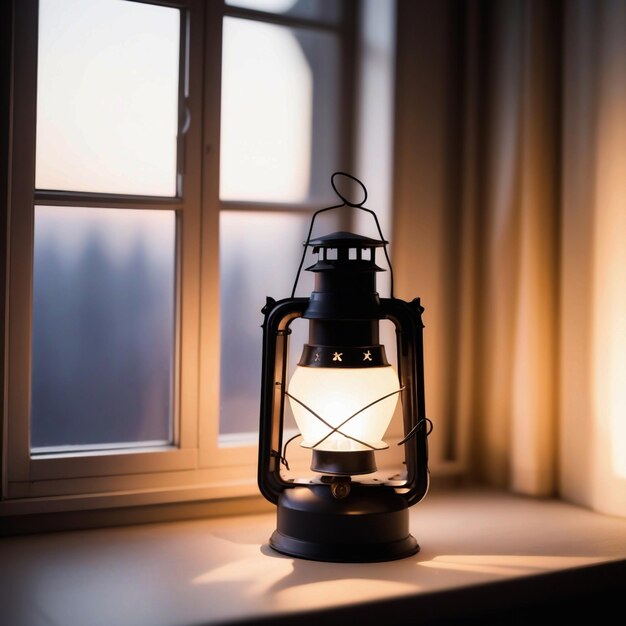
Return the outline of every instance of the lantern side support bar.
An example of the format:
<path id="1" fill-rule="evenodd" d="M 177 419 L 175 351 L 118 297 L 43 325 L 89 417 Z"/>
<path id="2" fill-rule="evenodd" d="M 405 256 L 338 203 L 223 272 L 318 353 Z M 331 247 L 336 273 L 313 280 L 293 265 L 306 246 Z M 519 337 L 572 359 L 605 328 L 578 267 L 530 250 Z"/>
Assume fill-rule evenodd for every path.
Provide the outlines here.
<path id="1" fill-rule="evenodd" d="M 407 474 L 406 484 L 409 488 L 398 488 L 398 492 L 405 498 L 410 506 L 420 501 L 427 494 L 429 481 L 428 468 L 428 450 L 427 439 L 430 429 L 416 427 L 421 423 L 426 424 L 430 421 L 426 416 L 424 396 L 423 331 L 422 315 L 423 309 L 418 298 L 409 303 L 395 298 L 382 298 L 381 307 L 384 314 L 396 327 L 397 341 L 398 372 L 400 383 L 404 390 L 401 397 L 402 402 L 405 438 L 404 443 Z M 413 432 L 412 437 L 407 436 Z"/>
<path id="2" fill-rule="evenodd" d="M 309 302 L 308 298 L 285 299 L 278 302 L 269 297 L 263 311 L 265 317 L 263 324 L 263 356 L 259 440 L 258 486 L 265 499 L 276 504 L 279 496 L 290 484 L 283 480 L 280 474 L 280 465 L 282 445 L 284 391 L 286 384 L 289 324 L 295 319 L 302 316 Z"/>

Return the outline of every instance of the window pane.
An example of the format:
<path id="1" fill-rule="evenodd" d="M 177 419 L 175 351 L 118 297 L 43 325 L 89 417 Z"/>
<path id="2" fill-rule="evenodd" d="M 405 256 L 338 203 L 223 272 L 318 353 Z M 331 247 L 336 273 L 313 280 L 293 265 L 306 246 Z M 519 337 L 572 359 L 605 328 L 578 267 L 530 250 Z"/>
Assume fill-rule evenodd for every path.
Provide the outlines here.
<path id="1" fill-rule="evenodd" d="M 151 211 L 53 207 L 38 206 L 35 213 L 35 232 L 31 444 L 32 448 L 83 446 L 95 448 L 109 444 L 172 442 L 173 406 L 175 278 L 175 215 L 173 211 Z"/>
<path id="2" fill-rule="evenodd" d="M 121 0 L 40 0 L 38 67 L 36 171 L 37 189 L 171 196 L 176 194 L 176 151 L 178 116 L 180 10 Z"/>
<path id="3" fill-rule="evenodd" d="M 293 285 L 309 223 L 309 216 L 289 214 L 223 211 L 220 218 L 221 302 L 221 384 L 220 433 L 225 434 L 257 431 L 259 418 L 262 348 L 262 310 L 268 296 L 278 299 L 289 297 Z M 290 338 L 290 367 L 292 371 L 300 357 L 302 346 L 308 338 L 308 322 L 296 320 L 292 325 L 293 333 Z M 303 270 L 298 285 L 296 296 L 308 296 L 313 289 L 313 275 Z M 336 216 L 326 215 L 317 220 L 316 233 L 326 234 L 337 229 Z"/>
<path id="4" fill-rule="evenodd" d="M 235 6 L 262 11 L 287 15 L 300 18 L 314 19 L 331 23 L 337 23 L 340 19 L 344 2 L 341 0 L 288 0 L 226 0 L 227 5 Z"/>
<path id="5" fill-rule="evenodd" d="M 339 168 L 340 55 L 337 37 L 333 34 L 303 29 L 297 29 L 227 17 L 224 21 L 222 95 L 220 197 L 225 200 L 240 200 L 290 202 L 310 201 L 324 203 L 333 201 L 328 184 L 331 174 Z"/>

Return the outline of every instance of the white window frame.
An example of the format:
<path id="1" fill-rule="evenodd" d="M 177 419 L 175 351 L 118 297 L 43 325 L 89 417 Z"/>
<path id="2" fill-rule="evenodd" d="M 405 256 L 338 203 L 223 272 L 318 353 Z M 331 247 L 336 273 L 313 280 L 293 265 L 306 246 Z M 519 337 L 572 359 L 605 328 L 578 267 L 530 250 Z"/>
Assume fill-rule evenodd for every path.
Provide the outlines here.
<path id="1" fill-rule="evenodd" d="M 219 386 L 220 348 L 219 291 L 219 216 L 221 210 L 294 211 L 301 213 L 318 207 L 302 205 L 286 207 L 280 204 L 225 202 L 219 200 L 219 130 L 223 17 L 229 15 L 287 25 L 320 28 L 342 34 L 343 69 L 341 113 L 343 130 L 341 162 L 349 166 L 352 158 L 352 126 L 349 106 L 353 104 L 354 72 L 345 70 L 354 62 L 355 2 L 346 0 L 347 19 L 337 26 L 232 7 L 215 0 L 144 0 L 152 4 L 179 8 L 182 12 L 183 57 L 190 60 L 183 84 L 188 93 L 182 95 L 191 120 L 179 150 L 179 165 L 184 168 L 184 191 L 175 198 L 158 198 L 34 190 L 37 53 L 37 0 L 22 0 L 13 3 L 13 46 L 11 132 L 9 163 L 9 236 L 3 427 L 1 516 L 26 513 L 49 512 L 256 495 L 257 443 L 247 438 L 227 447 L 219 443 Z M 29 425 L 34 205 L 176 210 L 177 217 L 177 335 L 176 400 L 174 445 L 167 447 L 41 455 L 31 455 Z"/>

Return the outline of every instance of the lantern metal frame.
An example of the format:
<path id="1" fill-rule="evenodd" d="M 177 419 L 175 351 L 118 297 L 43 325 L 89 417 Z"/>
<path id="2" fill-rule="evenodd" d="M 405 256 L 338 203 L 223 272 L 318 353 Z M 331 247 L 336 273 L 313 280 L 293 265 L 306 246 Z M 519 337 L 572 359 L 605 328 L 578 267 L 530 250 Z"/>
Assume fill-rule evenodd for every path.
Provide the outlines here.
<path id="1" fill-rule="evenodd" d="M 410 302 L 393 297 L 393 272 L 378 220 L 374 212 L 362 206 L 367 198 L 367 191 L 359 180 L 348 174 L 336 171 L 330 182 L 343 203 L 317 211 L 313 216 L 291 297 L 279 300 L 268 298 L 264 308 L 261 406 L 258 469 L 258 484 L 263 497 L 277 505 L 277 528 L 270 540 L 270 546 L 283 554 L 314 560 L 348 562 L 386 561 L 416 554 L 420 547 L 409 531 L 408 508 L 422 499 L 427 493 L 429 480 L 427 438 L 433 426 L 425 413 L 422 308 L 419 297 Z M 403 417 L 404 435 L 399 444 L 404 447 L 405 476 L 403 480 L 369 481 L 342 475 L 336 476 L 329 472 L 319 478 L 303 482 L 287 481 L 281 474 L 281 467 L 285 462 L 283 451 L 283 428 L 287 385 L 290 326 L 295 319 L 304 317 L 312 299 L 294 296 L 316 218 L 320 213 L 347 205 L 368 212 L 375 220 L 384 250 L 391 274 L 390 298 L 378 298 L 373 320 L 391 320 L 396 332 L 397 368 Z M 359 203 L 350 202 L 336 189 L 335 178 L 340 175 L 356 181 L 363 189 L 365 198 Z"/>

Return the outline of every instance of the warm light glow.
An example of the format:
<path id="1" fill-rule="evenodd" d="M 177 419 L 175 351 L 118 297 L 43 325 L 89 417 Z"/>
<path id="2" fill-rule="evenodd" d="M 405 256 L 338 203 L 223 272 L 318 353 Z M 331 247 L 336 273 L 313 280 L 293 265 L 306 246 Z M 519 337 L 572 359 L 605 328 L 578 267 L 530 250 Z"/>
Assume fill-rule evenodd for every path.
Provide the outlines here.
<path id="1" fill-rule="evenodd" d="M 320 581 L 315 574 L 308 575 L 294 567 L 294 560 L 290 558 L 265 558 L 255 553 L 253 556 L 236 559 L 196 576 L 190 583 L 194 586 L 203 586 L 207 589 L 229 585 L 244 597 L 263 598 L 273 610 L 297 610 L 329 607 L 344 604 L 348 598 L 351 603 L 396 597 L 420 590 L 422 585 L 414 581 L 385 580 L 381 577 L 348 576 L 328 577 L 328 572 L 322 571 Z M 258 553 L 258 546 L 254 548 Z"/>
<path id="2" fill-rule="evenodd" d="M 429 561 L 422 561 L 417 564 L 421 567 L 506 577 L 525 575 L 564 569 L 571 567 L 581 567 L 603 562 L 604 558 L 598 557 L 576 556 L 511 555 L 440 555 Z"/>
<path id="3" fill-rule="evenodd" d="M 337 432 L 332 433 L 333 428 L 339 426 L 351 416 L 382 397 L 397 391 L 399 387 L 397 374 L 391 366 L 356 369 L 346 369 L 298 366 L 290 382 L 288 390 L 290 394 L 324 419 L 330 426 L 325 424 L 299 403 L 290 398 L 291 409 L 304 439 L 301 445 L 327 451 L 361 451 L 371 449 Z M 340 428 L 341 432 L 369 444 L 378 450 L 388 447 L 382 439 L 392 417 L 398 400 L 396 393 L 361 412 Z M 314 445 L 328 434 L 333 433 L 318 445 Z"/>
<path id="4" fill-rule="evenodd" d="M 626 94 L 626 81 L 622 72 L 615 70 L 610 74 L 611 80 L 604 84 L 603 103 L 600 113 L 599 143 L 601 148 L 594 180 L 595 189 L 593 282 L 593 334 L 594 406 L 598 424 L 596 443 L 599 462 L 610 461 L 607 469 L 610 477 L 626 478 L 626 326 L 625 322 L 626 300 L 626 247 L 623 242 L 626 229 L 626 181 L 623 174 L 626 163 L 626 118 L 623 105 Z M 617 494 L 624 489 L 625 484 L 611 484 L 603 479 L 607 493 Z M 616 507 L 623 507 L 623 495 L 616 498 Z"/>
<path id="5" fill-rule="evenodd" d="M 598 272 L 598 279 L 596 290 L 598 321 L 596 325 L 596 358 L 595 401 L 598 415 L 604 420 L 604 426 L 610 449 L 613 472 L 619 477 L 626 478 L 626 328 L 624 317 L 626 306 L 626 250 L 623 239 L 623 229 L 613 227 L 611 234 L 607 233 L 603 254 L 602 273 Z M 626 225 L 626 219 L 621 217 L 622 224 Z M 619 210 L 624 212 L 623 204 Z"/>

